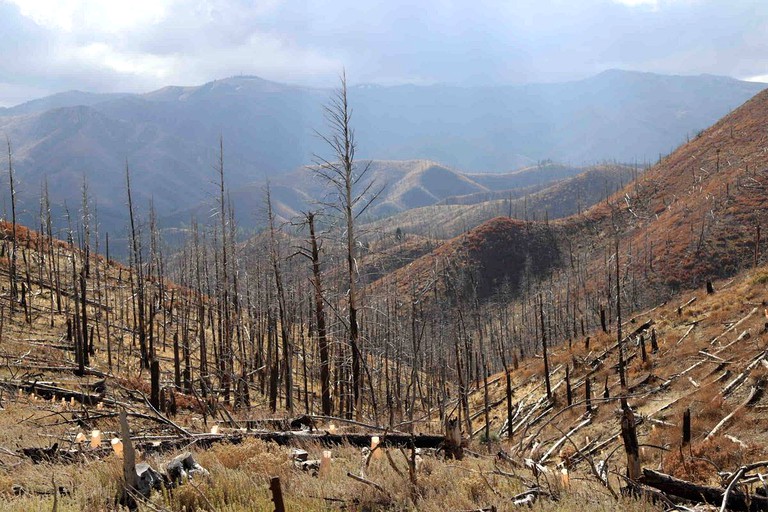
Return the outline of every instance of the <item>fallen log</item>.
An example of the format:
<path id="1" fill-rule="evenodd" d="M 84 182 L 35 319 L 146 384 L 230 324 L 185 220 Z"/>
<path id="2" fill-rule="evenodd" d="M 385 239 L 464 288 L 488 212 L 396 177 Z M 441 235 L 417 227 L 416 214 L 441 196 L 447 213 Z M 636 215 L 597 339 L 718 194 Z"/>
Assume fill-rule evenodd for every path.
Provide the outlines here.
<path id="1" fill-rule="evenodd" d="M 445 436 L 438 435 L 382 434 L 351 433 L 335 434 L 326 433 L 318 434 L 296 431 L 294 432 L 257 432 L 245 434 L 246 438 L 254 438 L 276 443 L 280 445 L 287 445 L 297 442 L 316 442 L 328 446 L 346 444 L 358 447 L 370 447 L 372 438 L 378 436 L 380 447 L 393 447 L 440 448 L 445 440 Z"/>
<path id="2" fill-rule="evenodd" d="M 567 433 L 550 447 L 550 449 L 541 456 L 539 460 L 539 464 L 545 464 L 550 456 L 564 444 L 568 440 L 572 437 L 575 432 L 592 421 L 592 415 L 588 415 L 587 418 L 582 421 L 576 425 Z"/>
<path id="3" fill-rule="evenodd" d="M 247 439 L 257 439 L 267 442 L 273 442 L 281 446 L 314 442 L 326 446 L 335 446 L 346 444 L 361 448 L 370 447 L 373 436 L 379 438 L 379 447 L 407 447 L 439 449 L 443 447 L 445 440 L 444 436 L 438 435 L 380 434 L 348 433 L 341 434 L 319 433 L 311 433 L 304 431 L 286 431 L 282 432 L 237 432 L 230 434 L 194 434 L 191 438 L 181 437 L 137 443 L 137 448 L 145 452 L 164 452 L 174 450 L 194 444 L 205 449 L 217 443 L 226 442 L 238 444 Z"/>
<path id="4" fill-rule="evenodd" d="M 705 438 L 707 440 L 711 439 L 716 433 L 728 423 L 737 412 L 751 404 L 752 402 L 759 392 L 763 384 L 761 378 L 752 387 L 749 394 L 745 400 L 726 416 L 709 432 Z"/>
<path id="5" fill-rule="evenodd" d="M 362 477 L 354 474 L 348 471 L 347 476 L 357 481 L 365 484 L 374 488 L 375 489 L 388 496 L 392 496 L 384 487 L 377 483 Z"/>
<path id="6" fill-rule="evenodd" d="M 667 494 L 698 503 L 715 504 L 721 503 L 725 494 L 725 489 L 701 485 L 678 479 L 669 475 L 646 468 L 644 468 L 640 483 L 657 489 Z M 727 497 L 726 508 L 735 511 L 753 512 L 768 511 L 768 497 L 761 496 L 756 494 L 747 494 L 732 488 Z"/>
<path id="7" fill-rule="evenodd" d="M 46 400 L 57 399 L 73 400 L 86 405 L 95 406 L 103 400 L 104 396 L 102 392 L 106 390 L 106 384 L 102 382 L 104 387 L 99 389 L 99 394 L 93 394 L 71 390 L 54 385 L 53 383 L 20 381 L 19 382 L 9 381 L 1 381 L 0 386 L 14 392 L 20 390 L 27 393 L 34 394 Z"/>
<path id="8" fill-rule="evenodd" d="M 745 369 L 723 388 L 722 395 L 725 397 L 740 386 L 744 382 L 751 372 L 768 354 L 768 352 L 764 351 L 762 353 L 755 357 Z"/>
<path id="9" fill-rule="evenodd" d="M 710 343 L 711 345 L 715 345 L 716 342 L 722 337 L 728 333 L 736 329 L 740 325 L 746 321 L 758 311 L 758 307 L 754 307 L 747 315 L 736 322 L 729 327 L 719 335 L 712 339 Z"/>
<path id="10" fill-rule="evenodd" d="M 361 448 L 369 448 L 373 437 L 379 437 L 379 446 L 383 448 L 399 448 L 446 449 L 445 437 L 441 435 L 377 434 L 352 433 L 340 434 L 297 432 L 237 432 L 230 434 L 194 434 L 190 437 L 169 437 L 148 439 L 144 436 L 136 436 L 132 438 L 135 449 L 146 454 L 157 454 L 186 449 L 193 445 L 203 449 L 211 448 L 214 444 L 225 443 L 239 444 L 248 439 L 258 439 L 267 442 L 273 442 L 281 446 L 308 443 L 318 443 L 324 446 L 335 446 L 346 444 Z M 111 448 L 88 449 L 75 448 L 63 449 L 56 443 L 48 448 L 23 448 L 17 451 L 18 455 L 28 458 L 35 463 L 53 463 L 70 464 L 105 457 L 112 453 Z"/>

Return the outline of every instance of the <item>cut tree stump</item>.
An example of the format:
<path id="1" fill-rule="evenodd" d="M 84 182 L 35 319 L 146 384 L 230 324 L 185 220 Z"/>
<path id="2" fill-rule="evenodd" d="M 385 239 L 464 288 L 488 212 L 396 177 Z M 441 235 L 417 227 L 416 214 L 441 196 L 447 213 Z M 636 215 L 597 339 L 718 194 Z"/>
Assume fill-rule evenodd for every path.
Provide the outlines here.
<path id="1" fill-rule="evenodd" d="M 281 487 L 281 485 L 279 477 L 272 477 L 270 481 L 270 490 L 272 494 L 272 500 L 275 507 L 274 512 L 285 512 L 285 509 Z"/>
<path id="2" fill-rule="evenodd" d="M 621 433 L 627 458 L 627 478 L 631 481 L 637 481 L 640 477 L 639 447 L 636 430 L 635 416 L 631 409 L 625 404 L 623 404 L 623 410 L 621 422 Z"/>

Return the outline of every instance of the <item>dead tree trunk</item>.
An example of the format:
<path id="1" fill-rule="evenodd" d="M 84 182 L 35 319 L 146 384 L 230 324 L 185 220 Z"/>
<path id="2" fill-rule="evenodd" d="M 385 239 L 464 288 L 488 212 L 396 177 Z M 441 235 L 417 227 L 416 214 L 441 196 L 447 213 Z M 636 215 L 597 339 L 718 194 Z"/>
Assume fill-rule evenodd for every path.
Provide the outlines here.
<path id="1" fill-rule="evenodd" d="M 683 418 L 682 431 L 682 447 L 689 445 L 691 441 L 691 417 L 690 410 L 688 407 L 684 412 Z"/>
<path id="2" fill-rule="evenodd" d="M 547 399 L 551 401 L 552 397 L 551 382 L 550 384 L 549 366 L 547 348 L 547 344 L 546 327 L 544 322 L 543 305 L 543 299 L 541 295 L 539 295 L 539 309 L 541 326 L 542 344 L 544 363 L 544 373 L 546 388 L 546 393 Z"/>
<path id="3" fill-rule="evenodd" d="M 630 408 L 624 402 L 621 423 L 621 432 L 625 450 L 627 457 L 627 476 L 630 481 L 636 481 L 641 477 L 641 472 L 639 454 L 639 445 L 637 437 L 635 419 L 634 414 Z"/>
<path id="4" fill-rule="evenodd" d="M 160 369 L 159 360 L 153 359 L 150 366 L 151 387 L 150 392 L 150 402 L 153 407 L 158 410 L 160 409 Z"/>
<path id="5" fill-rule="evenodd" d="M 315 314 L 317 326 L 318 346 L 320 361 L 321 407 L 324 415 L 331 415 L 332 411 L 332 402 L 330 384 L 330 359 L 325 318 L 323 289 L 320 271 L 319 246 L 315 232 L 315 214 L 309 211 L 306 215 L 306 219 L 309 226 L 314 289 L 315 293 Z"/>

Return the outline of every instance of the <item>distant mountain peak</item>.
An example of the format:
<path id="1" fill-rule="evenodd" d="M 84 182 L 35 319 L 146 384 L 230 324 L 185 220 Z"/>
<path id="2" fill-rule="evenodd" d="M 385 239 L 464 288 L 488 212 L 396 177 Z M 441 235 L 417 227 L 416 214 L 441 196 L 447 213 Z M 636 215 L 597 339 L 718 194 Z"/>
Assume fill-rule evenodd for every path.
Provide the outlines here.
<path id="1" fill-rule="evenodd" d="M 232 76 L 224 78 L 216 81 L 249 81 L 253 80 L 265 82 L 270 81 L 256 75 L 234 75 Z"/>

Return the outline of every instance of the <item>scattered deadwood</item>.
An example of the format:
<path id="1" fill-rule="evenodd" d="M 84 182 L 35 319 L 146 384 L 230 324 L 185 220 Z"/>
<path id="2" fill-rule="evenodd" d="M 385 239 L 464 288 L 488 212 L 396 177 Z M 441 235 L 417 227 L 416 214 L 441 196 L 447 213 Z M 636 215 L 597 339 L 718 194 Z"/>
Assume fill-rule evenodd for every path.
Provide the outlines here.
<path id="1" fill-rule="evenodd" d="M 512 505 L 517 506 L 527 506 L 531 507 L 535 503 L 536 499 L 540 496 L 552 497 L 551 494 L 544 491 L 537 486 L 522 493 L 516 495 L 512 497 Z"/>
<path id="2" fill-rule="evenodd" d="M 692 324 L 691 324 L 689 328 L 686 332 L 676 343 L 676 345 L 679 345 L 692 331 L 696 326 L 698 324 L 694 323 Z"/>
<path id="3" fill-rule="evenodd" d="M 582 378 L 574 383 L 574 389 L 583 383 L 583 381 L 599 371 L 604 361 L 619 347 L 619 343 L 617 342 L 608 347 L 599 355 L 587 363 L 591 366 L 591 370 L 586 373 Z M 623 337 L 622 342 L 622 346 L 630 341 L 637 336 L 653 326 L 655 323 L 654 319 L 649 319 L 635 329 L 629 334 Z"/>
<path id="4" fill-rule="evenodd" d="M 693 303 L 697 300 L 697 297 L 694 296 L 688 301 L 684 304 L 680 305 L 677 310 L 679 316 L 682 312 L 683 308 L 685 308 Z"/>
<path id="5" fill-rule="evenodd" d="M 627 390 L 629 393 L 633 393 L 642 387 L 649 383 L 656 378 L 652 373 L 644 373 L 628 385 Z"/>
<path id="6" fill-rule="evenodd" d="M 739 320 L 729 327 L 719 335 L 712 340 L 710 344 L 713 345 L 721 338 L 726 334 L 736 329 L 740 325 L 747 320 L 757 312 L 759 308 L 755 306 L 747 315 Z"/>
<path id="7" fill-rule="evenodd" d="M 243 433 L 242 437 L 254 438 L 272 442 L 282 445 L 287 445 L 299 442 L 318 442 L 324 445 L 333 445 L 348 444 L 358 447 L 370 447 L 373 436 L 379 437 L 381 447 L 408 447 L 437 449 L 442 447 L 445 441 L 445 437 L 441 435 L 380 434 L 354 433 L 335 434 L 298 432 L 263 432 Z"/>
<path id="8" fill-rule="evenodd" d="M 722 503 L 726 493 L 722 488 L 706 486 L 678 479 L 669 475 L 649 469 L 644 468 L 641 483 L 657 489 L 669 495 L 699 503 L 716 504 Z M 728 510 L 749 512 L 768 511 L 768 497 L 761 496 L 756 494 L 746 494 L 739 490 L 732 488 L 727 497 L 726 506 Z"/>
<path id="9" fill-rule="evenodd" d="M 58 448 L 58 443 L 54 443 L 51 447 L 47 448 L 34 447 L 28 448 L 23 448 L 19 450 L 21 455 L 30 459 L 36 464 L 47 462 L 61 462 L 61 453 Z"/>
<path id="10" fill-rule="evenodd" d="M 15 361 L 11 364 L 14 370 L 28 370 L 42 372 L 49 372 L 74 373 L 80 370 L 74 366 L 37 365 L 31 364 L 21 364 Z M 87 367 L 83 370 L 82 375 L 95 376 L 95 377 L 104 378 L 108 377 L 107 373 L 91 368 Z"/>
<path id="11" fill-rule="evenodd" d="M 569 439 L 581 428 L 591 423 L 592 419 L 592 415 L 588 414 L 586 418 L 582 421 L 576 425 L 568 432 L 552 445 L 549 450 L 542 455 L 538 462 L 540 464 L 544 464 L 552 454 L 557 450 Z"/>
<path id="12" fill-rule="evenodd" d="M 730 481 L 725 491 L 721 505 L 720 512 L 724 512 L 727 507 L 729 497 L 731 493 L 740 480 L 750 471 L 762 467 L 768 466 L 768 461 L 762 461 L 742 466 L 730 477 Z M 758 472 L 758 479 L 765 485 L 764 479 L 763 479 Z M 766 489 L 763 486 L 763 491 Z"/>
<path id="13" fill-rule="evenodd" d="M 722 396 L 726 396 L 737 389 L 746 379 L 754 368 L 764 360 L 768 352 L 762 352 L 755 357 L 745 369 L 730 382 L 725 386 L 722 392 Z"/>

